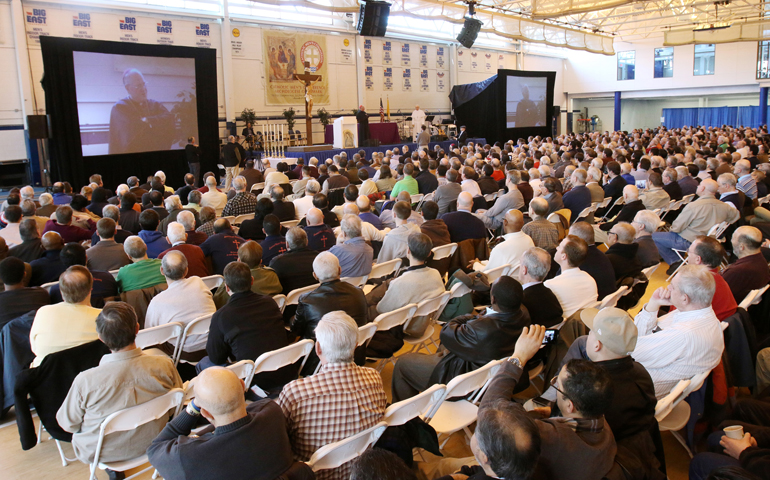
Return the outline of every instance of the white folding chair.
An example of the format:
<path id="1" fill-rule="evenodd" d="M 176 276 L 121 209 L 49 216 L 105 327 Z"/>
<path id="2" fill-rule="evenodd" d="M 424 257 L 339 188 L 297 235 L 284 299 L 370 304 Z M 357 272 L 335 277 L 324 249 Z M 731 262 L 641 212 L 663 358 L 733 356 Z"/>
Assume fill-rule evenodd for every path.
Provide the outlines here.
<path id="1" fill-rule="evenodd" d="M 498 192 L 495 192 L 490 194 L 484 195 L 484 198 L 486 202 L 492 202 L 497 198 L 498 194 Z"/>
<path id="2" fill-rule="evenodd" d="M 369 343 L 377 330 L 377 325 L 372 322 L 359 327 L 358 332 L 357 347 L 368 346 Z M 317 374 L 321 367 L 320 361 L 313 374 Z"/>
<path id="3" fill-rule="evenodd" d="M 135 341 L 137 347 L 143 350 L 154 345 L 160 345 L 171 340 L 175 340 L 175 347 L 171 358 L 175 359 L 177 355 L 177 350 L 181 342 L 180 340 L 184 330 L 184 325 L 179 322 L 172 322 L 141 330 L 137 333 Z"/>
<path id="4" fill-rule="evenodd" d="M 299 221 L 300 220 L 289 220 L 281 222 L 280 221 L 281 226 L 287 229 L 290 229 L 298 225 Z"/>
<path id="5" fill-rule="evenodd" d="M 652 277 L 652 276 L 657 269 L 660 265 L 660 263 L 657 264 L 649 267 L 642 270 L 642 272 L 646 277 L 649 281 Z"/>
<path id="6" fill-rule="evenodd" d="M 212 290 L 219 287 L 224 281 L 224 277 L 221 275 L 213 275 L 201 278 L 207 289 Z"/>
<path id="7" fill-rule="evenodd" d="M 317 450 L 310 458 L 307 463 L 314 472 L 323 470 L 336 468 L 358 457 L 366 450 L 377 441 L 387 428 L 386 422 L 379 422 L 378 424 L 357 434 L 334 443 L 328 444 Z"/>
<path id="8" fill-rule="evenodd" d="M 282 294 L 277 294 L 272 297 L 273 299 L 276 303 L 281 312 L 283 312 L 285 305 L 286 300 L 286 296 Z"/>
<path id="9" fill-rule="evenodd" d="M 446 385 L 435 385 L 413 397 L 390 405 L 386 410 L 383 416 L 382 420 L 390 426 L 395 426 L 402 425 L 414 418 L 418 417 L 423 417 L 429 413 L 443 398 L 446 390 Z"/>
<path id="10" fill-rule="evenodd" d="M 629 286 L 622 286 L 617 290 L 603 298 L 600 304 L 599 309 L 615 307 L 620 298 L 626 294 L 629 290 Z"/>
<path id="11" fill-rule="evenodd" d="M 423 334 L 418 337 L 405 336 L 404 342 L 413 346 L 409 353 L 418 352 L 423 348 L 430 353 L 428 348 L 426 342 L 431 342 L 438 350 L 438 346 L 432 338 L 435 329 L 433 325 L 435 321 L 436 314 L 442 311 L 450 297 L 451 293 L 447 291 L 436 297 L 425 300 L 419 303 L 415 312 L 410 320 L 404 324 L 404 330 L 406 331 L 411 323 L 418 318 L 429 317 L 427 326 Z"/>
<path id="12" fill-rule="evenodd" d="M 285 366 L 293 364 L 301 359 L 302 361 L 299 370 L 301 372 L 309 355 L 314 347 L 314 341 L 309 339 L 304 339 L 280 349 L 264 353 L 256 359 L 253 374 L 254 375 L 264 372 L 277 370 Z M 268 396 L 266 392 L 254 384 L 251 388 L 254 393 L 263 398 Z"/>
<path id="13" fill-rule="evenodd" d="M 242 360 L 226 367 L 229 370 L 233 371 L 240 379 L 244 380 L 244 391 L 248 389 L 254 375 L 254 361 L 247 359 L 246 360 Z M 181 411 L 182 404 L 186 403 L 195 398 L 195 392 L 194 388 L 197 382 L 199 377 L 197 376 L 185 383 L 183 387 L 184 391 L 184 400 L 177 410 L 176 415 Z"/>
<path id="14" fill-rule="evenodd" d="M 102 423 L 100 429 L 94 457 L 90 467 L 90 480 L 96 480 L 95 472 L 97 467 L 102 470 L 107 469 L 119 472 L 124 472 L 148 463 L 148 456 L 144 454 L 135 458 L 118 462 L 100 462 L 100 456 L 106 435 L 116 432 L 133 430 L 140 426 L 161 418 L 167 415 L 181 404 L 185 395 L 182 389 L 176 388 L 163 395 L 147 402 L 110 414 Z M 127 480 L 138 476 L 152 469 L 151 465 L 141 471 L 129 476 Z"/>
<path id="15" fill-rule="evenodd" d="M 762 296 L 765 292 L 770 286 L 769 284 L 764 287 L 750 291 L 747 295 L 739 305 L 742 309 L 746 310 L 752 305 L 759 304 L 762 300 Z"/>
<path id="16" fill-rule="evenodd" d="M 42 288 L 47 291 L 46 292 L 50 293 L 51 286 L 58 285 L 58 281 L 55 282 L 51 282 L 41 285 L 41 289 Z"/>
<path id="17" fill-rule="evenodd" d="M 695 195 L 696 194 L 691 194 L 683 196 L 682 201 L 682 206 L 686 206 L 688 204 L 694 199 Z"/>
<path id="18" fill-rule="evenodd" d="M 450 435 L 459 430 L 464 430 L 469 441 L 472 435 L 467 427 L 477 420 L 478 404 L 487 384 L 497 372 L 503 360 L 494 360 L 479 369 L 457 376 L 448 383 L 443 397 L 426 417 L 425 421 L 435 429 L 438 435 Z M 465 396 L 473 392 L 470 399 L 451 402 L 445 401 L 450 398 Z M 448 438 L 440 445 L 443 447 Z"/>
<path id="19" fill-rule="evenodd" d="M 108 272 L 114 277 L 112 278 L 117 278 L 117 277 L 119 270 L 112 270 Z"/>
<path id="20" fill-rule="evenodd" d="M 373 321 L 377 326 L 377 331 L 386 331 L 392 328 L 403 325 L 412 318 L 417 309 L 417 304 L 409 304 L 391 312 L 380 314 Z M 377 369 L 380 373 L 388 362 L 396 363 L 393 360 L 393 356 L 386 358 L 372 358 L 380 362 Z"/>
<path id="21" fill-rule="evenodd" d="M 424 195 L 422 194 L 419 194 L 411 196 L 411 203 L 414 204 L 421 204 L 424 198 Z"/>
<path id="22" fill-rule="evenodd" d="M 254 218 L 254 214 L 243 214 L 245 215 L 240 215 L 235 218 L 234 223 L 235 225 L 239 225 L 243 223 L 244 221 L 253 219 Z"/>
<path id="23" fill-rule="evenodd" d="M 763 204 L 770 203 L 770 195 L 768 195 L 764 197 L 758 199 L 758 206 L 762 206 Z"/>
<path id="24" fill-rule="evenodd" d="M 340 280 L 355 286 L 359 288 L 362 288 L 366 283 L 368 277 L 369 276 L 365 275 L 364 276 L 354 277 L 344 277 L 340 278 Z"/>
<path id="25" fill-rule="evenodd" d="M 187 324 L 178 343 L 176 350 L 176 356 L 174 360 L 174 365 L 177 366 L 180 361 L 184 345 L 187 339 L 192 335 L 199 335 L 208 334 L 213 313 L 196 318 Z"/>
<path id="26" fill-rule="evenodd" d="M 435 191 L 424 195 L 421 200 L 417 206 L 417 211 L 419 212 L 427 201 L 433 201 L 433 200 L 435 196 Z"/>
<path id="27" fill-rule="evenodd" d="M 696 375 L 689 379 L 681 380 L 668 395 L 657 402 L 655 412 L 655 417 L 658 421 L 660 431 L 671 431 L 672 434 L 685 449 L 692 459 L 693 455 L 685 440 L 678 432 L 680 430 L 686 426 L 689 421 L 691 413 L 691 408 L 688 402 L 684 401 L 693 391 L 700 389 L 710 372 L 708 371 Z"/>
<path id="28" fill-rule="evenodd" d="M 260 182 L 262 183 L 257 183 L 253 184 L 250 190 L 252 193 L 256 191 L 263 190 L 264 190 L 265 184 L 264 182 Z"/>
<path id="29" fill-rule="evenodd" d="M 608 208 L 601 219 L 601 221 L 603 221 L 607 220 L 609 214 L 613 211 L 616 206 L 619 206 L 624 204 L 624 199 L 621 195 L 621 197 L 618 197 L 616 201 Z M 605 199 L 605 200 L 604 204 L 607 200 L 608 199 Z"/>
<path id="30" fill-rule="evenodd" d="M 230 223 L 231 227 L 233 225 L 236 218 L 235 216 L 223 216 L 222 219 L 226 220 Z"/>
<path id="31" fill-rule="evenodd" d="M 450 257 L 454 254 L 457 248 L 457 243 L 452 243 L 445 245 L 432 248 L 433 258 L 431 258 L 435 261 Z"/>
<path id="32" fill-rule="evenodd" d="M 612 200 L 612 197 L 605 197 L 603 201 L 596 204 L 597 208 L 597 210 L 600 208 L 605 208 L 609 205 Z"/>
<path id="33" fill-rule="evenodd" d="M 513 267 L 509 264 L 505 264 L 505 265 L 489 270 L 484 271 L 490 284 L 494 283 L 498 279 L 502 276 L 507 275 L 507 271 Z"/>
<path id="34" fill-rule="evenodd" d="M 461 282 L 456 282 L 449 291 L 450 294 L 449 297 L 440 310 L 436 312 L 435 318 L 437 324 L 442 325 L 446 323 L 438 320 L 441 316 L 448 303 L 454 298 L 459 298 L 471 292 L 471 290 Z"/>
<path id="35" fill-rule="evenodd" d="M 370 273 L 367 277 L 367 281 L 369 280 L 378 279 L 392 274 L 397 271 L 400 267 L 403 260 L 399 258 L 378 264 L 374 264 Z"/>
<path id="36" fill-rule="evenodd" d="M 308 292 L 311 292 L 317 288 L 321 283 L 293 290 L 287 295 L 284 305 L 284 310 L 287 306 L 299 304 L 298 303 L 300 296 Z"/>
<path id="37" fill-rule="evenodd" d="M 586 218 L 590 216 L 593 211 L 595 211 L 595 207 L 593 205 L 588 207 L 587 207 L 580 212 L 575 220 L 576 221 L 577 221 L 582 218 Z"/>

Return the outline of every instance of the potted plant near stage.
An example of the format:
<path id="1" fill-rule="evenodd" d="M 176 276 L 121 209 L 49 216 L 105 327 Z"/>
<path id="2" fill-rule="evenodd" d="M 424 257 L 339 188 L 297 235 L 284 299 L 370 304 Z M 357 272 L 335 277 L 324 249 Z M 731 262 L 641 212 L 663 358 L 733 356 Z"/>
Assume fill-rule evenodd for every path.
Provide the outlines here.
<path id="1" fill-rule="evenodd" d="M 331 117 L 330 113 L 323 108 L 320 108 L 317 112 L 320 122 L 325 126 L 329 125 L 331 122 Z"/>
<path id="2" fill-rule="evenodd" d="M 251 123 L 253 128 L 255 126 L 256 120 L 256 114 L 254 110 L 249 108 L 246 108 L 242 111 L 241 116 L 241 120 L 245 123 L 243 124 Z"/>
<path id="3" fill-rule="evenodd" d="M 293 141 L 295 137 L 294 132 L 294 127 L 296 120 L 295 118 L 296 112 L 291 106 L 288 110 L 283 110 L 283 115 L 286 120 L 288 126 L 289 134 L 289 138 Z"/>

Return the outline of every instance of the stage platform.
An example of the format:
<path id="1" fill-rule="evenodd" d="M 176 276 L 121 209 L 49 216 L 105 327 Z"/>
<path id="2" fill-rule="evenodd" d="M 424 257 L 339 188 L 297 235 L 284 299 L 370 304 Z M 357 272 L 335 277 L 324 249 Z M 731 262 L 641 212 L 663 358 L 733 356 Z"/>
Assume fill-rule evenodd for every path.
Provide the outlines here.
<path id="1" fill-rule="evenodd" d="M 370 159 L 372 153 L 391 150 L 397 147 L 401 150 L 404 145 L 408 146 L 410 152 L 417 149 L 417 143 L 404 143 L 400 144 L 382 145 L 378 147 L 366 147 L 342 149 L 336 149 L 313 152 L 285 152 L 288 158 L 282 159 L 290 164 L 296 164 L 296 159 L 301 158 L 307 161 L 310 157 L 315 157 L 321 162 L 342 152 L 346 152 L 349 159 L 360 150 L 365 150 L 367 159 Z M 439 145 L 442 149 L 447 150 L 451 144 L 456 144 L 457 140 L 449 140 L 441 142 L 431 142 L 428 147 L 432 150 L 435 145 Z M 486 140 L 482 138 L 474 138 L 467 141 L 481 144 L 485 144 Z"/>

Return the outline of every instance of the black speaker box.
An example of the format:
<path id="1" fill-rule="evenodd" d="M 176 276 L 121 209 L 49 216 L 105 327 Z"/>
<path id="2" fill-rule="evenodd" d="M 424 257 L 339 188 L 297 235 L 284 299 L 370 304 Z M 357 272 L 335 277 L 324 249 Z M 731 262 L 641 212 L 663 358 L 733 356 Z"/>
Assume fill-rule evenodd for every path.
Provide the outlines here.
<path id="1" fill-rule="evenodd" d="M 389 3 L 382 1 L 373 1 L 371 0 L 361 4 L 357 28 L 358 34 L 366 36 L 384 37 L 386 32 L 390 7 Z"/>
<path id="2" fill-rule="evenodd" d="M 471 48 L 474 43 L 483 24 L 480 20 L 474 18 L 466 17 L 463 28 L 457 38 L 457 41 L 467 48 Z"/>
<path id="3" fill-rule="evenodd" d="M 50 138 L 49 120 L 47 115 L 28 115 L 27 120 L 28 130 L 30 139 L 45 139 Z"/>

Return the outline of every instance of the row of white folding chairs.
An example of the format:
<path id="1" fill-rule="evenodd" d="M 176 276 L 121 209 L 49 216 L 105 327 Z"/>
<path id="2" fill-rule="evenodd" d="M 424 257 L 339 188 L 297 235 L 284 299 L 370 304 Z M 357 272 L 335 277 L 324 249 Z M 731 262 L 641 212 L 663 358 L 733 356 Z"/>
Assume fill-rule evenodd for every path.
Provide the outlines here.
<path id="1" fill-rule="evenodd" d="M 176 367 L 180 360 L 184 345 L 189 337 L 195 335 L 206 335 L 208 334 L 213 314 L 209 314 L 198 317 L 185 325 L 179 322 L 171 322 L 153 327 L 143 329 L 139 331 L 136 337 L 136 345 L 141 349 L 170 342 L 175 345 L 174 351 L 171 357 Z"/>
<path id="2" fill-rule="evenodd" d="M 750 291 L 744 299 L 740 302 L 739 306 L 745 310 L 747 310 L 750 306 L 754 305 L 759 304 L 762 300 L 763 295 L 770 286 L 769 284 L 764 287 Z"/>

